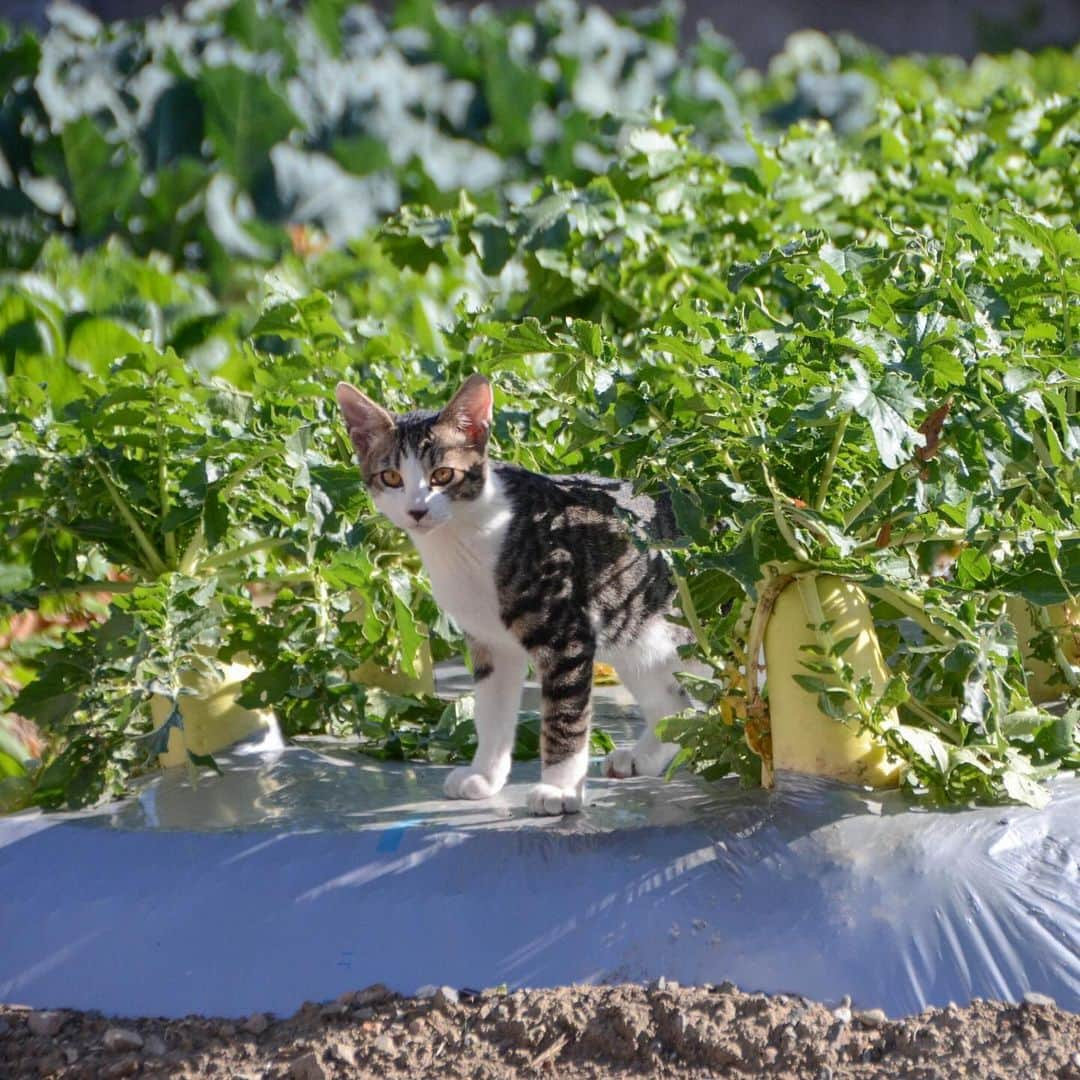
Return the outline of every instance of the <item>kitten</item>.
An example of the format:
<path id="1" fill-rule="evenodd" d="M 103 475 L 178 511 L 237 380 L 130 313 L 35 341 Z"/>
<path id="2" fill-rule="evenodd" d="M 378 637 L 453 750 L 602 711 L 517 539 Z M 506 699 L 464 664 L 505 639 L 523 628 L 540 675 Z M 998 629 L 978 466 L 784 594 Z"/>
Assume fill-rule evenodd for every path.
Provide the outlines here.
<path id="1" fill-rule="evenodd" d="M 673 674 L 688 667 L 677 651 L 691 636 L 668 618 L 675 590 L 665 559 L 645 546 L 648 539 L 673 538 L 676 528 L 669 500 L 635 495 L 627 482 L 590 476 L 546 476 L 488 459 L 487 446 L 492 419 L 493 391 L 485 378 L 474 373 L 440 412 L 414 412 L 395 417 L 345 382 L 335 392 L 365 482 L 377 509 L 411 536 L 427 571 L 436 602 L 458 623 L 468 639 L 476 684 L 477 752 L 471 765 L 453 769 L 444 786 L 449 797 L 479 799 L 496 795 L 508 778 L 522 687 L 530 661 L 540 682 L 542 779 L 528 794 L 528 808 L 536 814 L 573 813 L 582 807 L 588 756 L 594 658 L 610 662 L 638 702 L 650 727 L 633 748 L 615 750 L 605 761 L 608 776 L 661 775 L 678 748 L 652 734 L 656 722 L 685 708 L 689 701 Z"/>

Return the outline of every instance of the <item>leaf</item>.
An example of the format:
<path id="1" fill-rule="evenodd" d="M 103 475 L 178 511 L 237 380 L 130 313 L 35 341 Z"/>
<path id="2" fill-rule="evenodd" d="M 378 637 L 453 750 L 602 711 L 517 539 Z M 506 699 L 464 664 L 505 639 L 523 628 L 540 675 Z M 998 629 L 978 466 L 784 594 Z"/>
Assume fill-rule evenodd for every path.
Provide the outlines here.
<path id="1" fill-rule="evenodd" d="M 928 414 L 918 429 L 924 440 L 923 445 L 917 448 L 917 455 L 922 462 L 932 460 L 937 454 L 942 430 L 951 410 L 952 404 L 952 399 L 947 399 L 942 405 Z"/>
<path id="2" fill-rule="evenodd" d="M 952 214 L 961 223 L 962 229 L 970 235 L 987 251 L 992 251 L 996 247 L 997 239 L 993 231 L 985 224 L 977 207 L 970 203 L 962 203 L 952 208 Z"/>
<path id="3" fill-rule="evenodd" d="M 261 174 L 269 169 L 269 149 L 286 137 L 300 122 L 286 101 L 262 76 L 232 65 L 203 69 L 196 83 L 196 88 L 205 111 L 206 136 L 225 168 L 247 188 Z"/>
<path id="4" fill-rule="evenodd" d="M 987 580 L 990 576 L 992 569 L 990 561 L 983 553 L 971 548 L 966 548 L 959 553 L 956 563 L 957 572 L 960 583 L 967 588 Z"/>
<path id="5" fill-rule="evenodd" d="M 1017 802 L 1039 809 L 1043 808 L 1050 802 L 1050 794 L 1047 789 L 1032 778 L 1016 771 L 1007 770 L 1002 777 L 1002 784 L 1008 797 Z"/>
<path id="6" fill-rule="evenodd" d="M 950 761 L 949 749 L 939 736 L 929 731 L 903 724 L 899 724 L 894 730 L 922 760 L 943 775 L 948 772 Z"/>
<path id="7" fill-rule="evenodd" d="M 189 761 L 194 765 L 198 767 L 210 769 L 219 776 L 223 775 L 221 770 L 213 756 L 209 754 L 198 754 L 188 748 L 186 752 Z"/>
<path id="8" fill-rule="evenodd" d="M 165 722 L 141 739 L 147 758 L 156 763 L 158 757 L 167 752 L 171 729 L 183 730 L 183 718 L 178 703 L 174 703 Z"/>
<path id="9" fill-rule="evenodd" d="M 923 443 L 923 437 L 911 427 L 909 420 L 923 404 L 907 378 L 897 372 L 886 372 L 876 380 L 872 380 L 858 360 L 850 357 L 848 363 L 854 375 L 841 385 L 839 405 L 856 413 L 868 421 L 882 463 L 889 469 L 896 469 L 906 462 Z"/>
<path id="10" fill-rule="evenodd" d="M 709 540 L 709 530 L 706 523 L 700 501 L 693 493 L 677 489 L 671 492 L 672 504 L 680 531 L 696 542 L 708 544 Z"/>
<path id="11" fill-rule="evenodd" d="M 81 228 L 90 236 L 98 236 L 118 224 L 126 214 L 127 207 L 139 187 L 139 168 L 127 150 L 110 146 L 89 117 L 83 116 L 64 126 L 61 138 L 74 205 Z"/>

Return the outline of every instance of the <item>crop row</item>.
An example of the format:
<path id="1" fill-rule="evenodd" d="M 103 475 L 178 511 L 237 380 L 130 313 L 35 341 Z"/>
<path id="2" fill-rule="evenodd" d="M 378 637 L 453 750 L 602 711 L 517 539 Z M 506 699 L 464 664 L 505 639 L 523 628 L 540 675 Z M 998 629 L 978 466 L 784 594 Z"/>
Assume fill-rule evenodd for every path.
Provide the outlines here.
<path id="1" fill-rule="evenodd" d="M 769 758 L 767 704 L 754 672 L 770 612 L 786 585 L 843 578 L 867 596 L 889 677 L 870 679 L 822 617 L 798 654 L 810 703 L 890 749 L 912 794 L 944 801 L 1045 798 L 1041 779 L 1078 763 L 1075 638 L 1065 622 L 1080 585 L 1076 194 L 1080 156 L 1080 60 L 1062 52 L 960 63 L 882 58 L 852 43 L 803 36 L 759 76 L 708 31 L 680 52 L 671 12 L 619 23 L 566 3 L 541 5 L 535 21 L 484 14 L 467 19 L 421 3 L 400 7 L 393 25 L 328 0 L 301 11 L 243 0 L 195 16 L 106 29 L 70 16 L 41 39 L 10 36 L 0 52 L 1 225 L 12 267 L 0 284 L 0 344 L 4 358 L 0 500 L 7 704 L 47 732 L 41 762 L 0 744 L 6 803 L 77 804 L 123 790 L 129 775 L 166 747 L 197 685 L 239 663 L 248 673 L 240 704 L 275 711 L 288 732 L 349 734 L 374 753 L 451 760 L 470 752 L 469 706 L 363 686 L 357 671 L 394 668 L 421 687 L 428 663 L 461 647 L 425 591 L 414 554 L 370 510 L 332 410 L 332 386 L 346 376 L 392 408 L 438 404 L 469 371 L 484 370 L 496 383 L 499 454 L 545 471 L 599 471 L 672 492 L 686 542 L 669 550 L 687 617 L 714 675 L 696 686 L 710 708 L 670 726 L 695 768 L 757 780 Z M 19 642 L 10 627 L 32 614 L 48 629 Z M 1074 702 L 1062 715 L 1041 707 L 1047 695 Z"/>

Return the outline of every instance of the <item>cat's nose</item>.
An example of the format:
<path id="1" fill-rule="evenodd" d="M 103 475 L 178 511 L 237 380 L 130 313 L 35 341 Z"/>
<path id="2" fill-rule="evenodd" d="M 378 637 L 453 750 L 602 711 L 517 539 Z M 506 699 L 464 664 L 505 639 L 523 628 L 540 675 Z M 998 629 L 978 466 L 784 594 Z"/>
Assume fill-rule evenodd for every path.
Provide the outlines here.
<path id="1" fill-rule="evenodd" d="M 427 509 L 422 508 L 420 509 L 412 509 L 407 512 L 418 523 L 427 515 L 428 511 Z"/>

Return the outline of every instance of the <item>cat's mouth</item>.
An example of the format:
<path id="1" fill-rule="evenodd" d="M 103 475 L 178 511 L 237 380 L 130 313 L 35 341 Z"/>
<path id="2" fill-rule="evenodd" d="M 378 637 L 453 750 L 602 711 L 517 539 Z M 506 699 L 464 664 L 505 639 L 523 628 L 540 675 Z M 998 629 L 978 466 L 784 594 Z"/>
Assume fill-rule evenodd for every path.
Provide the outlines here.
<path id="1" fill-rule="evenodd" d="M 432 532 L 444 523 L 441 521 L 430 521 L 425 519 L 419 522 L 411 523 L 405 526 L 408 532 L 419 534 L 424 534 Z"/>

